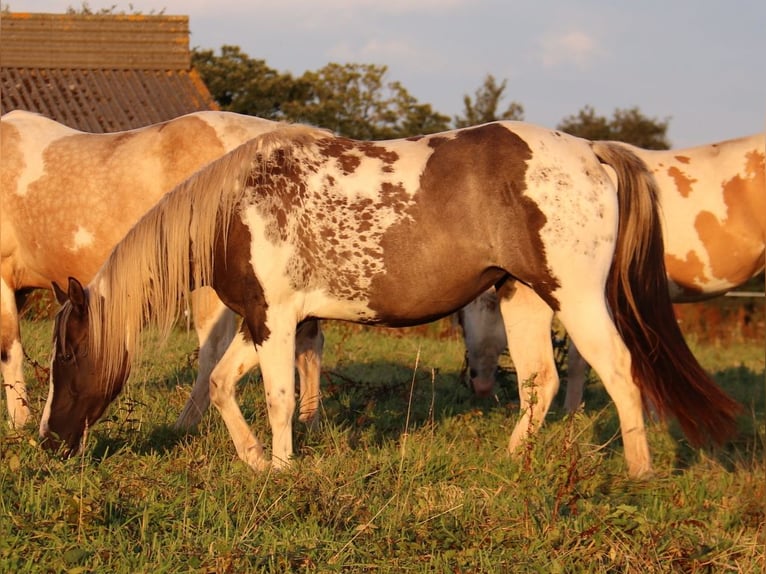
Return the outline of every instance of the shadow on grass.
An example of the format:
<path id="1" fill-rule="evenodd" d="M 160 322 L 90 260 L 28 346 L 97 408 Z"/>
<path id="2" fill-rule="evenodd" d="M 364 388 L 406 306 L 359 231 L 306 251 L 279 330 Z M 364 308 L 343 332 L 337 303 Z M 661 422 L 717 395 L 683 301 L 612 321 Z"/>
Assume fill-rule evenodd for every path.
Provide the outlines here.
<path id="1" fill-rule="evenodd" d="M 378 446 L 390 440 L 398 440 L 407 428 L 412 430 L 472 411 L 511 410 L 514 415 L 518 406 L 518 394 L 515 389 L 515 376 L 500 372 L 495 396 L 487 398 L 476 398 L 463 381 L 459 372 L 418 370 L 413 376 L 412 366 L 385 361 L 366 363 L 349 363 L 324 372 L 322 376 L 322 412 L 325 420 L 341 428 L 348 429 L 348 440 L 352 448 L 359 448 L 361 437 L 365 437 L 364 446 Z M 304 434 L 299 429 L 296 435 L 296 445 L 300 446 Z"/>
<path id="2" fill-rule="evenodd" d="M 672 420 L 668 425 L 668 431 L 675 444 L 675 465 L 679 473 L 699 462 L 701 452 L 716 461 L 724 468 L 732 472 L 738 469 L 752 470 L 754 466 L 763 463 L 766 438 L 764 434 L 764 420 L 766 416 L 766 385 L 763 372 L 757 372 L 744 366 L 725 368 L 710 374 L 723 390 L 742 405 L 743 410 L 737 421 L 737 434 L 722 445 L 708 444 L 701 448 L 693 446 L 687 441 L 678 424 Z M 594 439 L 601 444 L 609 442 L 619 431 L 619 421 L 615 410 L 610 406 L 611 400 L 599 381 L 591 380 L 586 386 L 584 396 L 584 409 L 586 413 L 606 409 L 608 413 L 599 417 L 594 426 Z M 615 447 L 621 448 L 621 441 L 614 441 Z"/>
<path id="3" fill-rule="evenodd" d="M 95 442 L 90 449 L 90 457 L 94 462 L 99 463 L 122 451 L 128 451 L 137 455 L 145 455 L 151 453 L 163 454 L 173 450 L 191 434 L 197 434 L 193 431 L 189 432 L 176 430 L 172 425 L 161 424 L 153 428 L 149 433 L 137 440 L 124 433 L 116 433 L 102 432 L 95 436 Z"/>
<path id="4" fill-rule="evenodd" d="M 431 424 L 437 425 L 446 419 L 477 410 L 485 412 L 501 410 L 508 419 L 518 417 L 518 394 L 515 374 L 512 369 L 499 369 L 495 396 L 484 399 L 474 397 L 461 372 L 419 369 L 413 374 L 412 365 L 386 361 L 376 361 L 367 363 L 345 363 L 323 372 L 321 384 L 323 419 L 346 430 L 350 448 L 378 447 L 387 441 L 400 439 L 407 424 L 410 431 Z M 727 469 L 750 468 L 764 458 L 763 420 L 766 410 L 763 375 L 743 367 L 724 369 L 713 374 L 716 381 L 745 407 L 740 419 L 738 436 L 723 447 L 713 447 L 703 450 Z M 136 454 L 164 453 L 172 450 L 190 435 L 167 424 L 154 425 L 149 433 L 136 438 L 136 426 L 131 423 L 131 405 L 129 401 L 109 418 L 108 428 L 102 427 L 93 435 L 96 441 L 91 450 L 93 460 L 100 461 L 125 448 Z M 616 456 L 622 456 L 617 414 L 600 382 L 592 381 L 585 387 L 585 413 L 606 412 L 594 419 L 593 440 L 604 445 Z M 700 450 L 689 445 L 676 424 L 670 423 L 669 431 L 676 445 L 675 464 L 680 473 L 699 460 Z M 161 394 L 178 386 L 178 381 L 193 381 L 196 374 L 192 364 L 177 369 L 170 377 L 146 382 Z M 246 420 L 266 420 L 263 402 L 240 402 Z M 296 423 L 293 430 L 296 453 L 300 456 L 301 448 L 314 439 L 304 424 Z M 559 420 L 565 416 L 560 395 L 555 402 L 549 420 Z M 244 384 L 254 385 L 254 393 L 262 393 L 261 381 L 251 379 Z M 263 435 L 268 443 L 272 437 Z"/>

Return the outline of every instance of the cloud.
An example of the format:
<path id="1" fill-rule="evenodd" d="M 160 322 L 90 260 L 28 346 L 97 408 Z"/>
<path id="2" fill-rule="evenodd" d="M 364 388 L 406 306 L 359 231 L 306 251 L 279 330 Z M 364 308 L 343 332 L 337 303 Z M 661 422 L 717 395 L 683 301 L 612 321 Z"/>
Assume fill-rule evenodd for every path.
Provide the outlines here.
<path id="1" fill-rule="evenodd" d="M 370 39 L 361 45 L 355 46 L 345 42 L 334 45 L 329 51 L 327 55 L 336 60 L 357 62 L 362 61 L 367 61 L 388 63 L 393 62 L 406 62 L 416 58 L 422 62 L 423 55 L 421 50 L 411 45 L 403 39 L 392 39 L 388 40 L 376 39 Z"/>
<path id="2" fill-rule="evenodd" d="M 219 13 L 223 11 L 233 13 L 251 13 L 263 17 L 289 17 L 301 20 L 308 16 L 312 18 L 327 22 L 358 14 L 374 14 L 399 15 L 431 13 L 435 11 L 444 12 L 470 5 L 470 0 L 387 0 L 323 0 L 319 3 L 315 0 L 281 0 L 277 2 L 270 0 L 250 0 L 246 2 L 239 0 L 217 0 L 213 3 L 208 0 L 166 0 L 164 6 L 170 5 L 175 11 L 182 7 L 185 13 Z M 134 0 L 134 3 L 143 4 L 148 0 Z M 102 0 L 91 0 L 91 4 L 96 3 Z"/>
<path id="3" fill-rule="evenodd" d="M 575 30 L 563 33 L 549 34 L 540 40 L 541 50 L 540 58 L 545 68 L 553 68 L 561 66 L 574 66 L 581 69 L 589 68 L 600 55 L 601 51 L 597 41 L 594 37 L 582 31 Z"/>

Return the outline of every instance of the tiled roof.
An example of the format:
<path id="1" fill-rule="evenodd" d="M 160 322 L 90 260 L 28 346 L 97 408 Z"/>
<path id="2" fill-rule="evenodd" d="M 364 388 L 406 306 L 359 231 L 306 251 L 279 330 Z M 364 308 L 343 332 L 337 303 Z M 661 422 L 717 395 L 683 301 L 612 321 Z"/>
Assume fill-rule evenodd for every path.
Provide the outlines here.
<path id="1" fill-rule="evenodd" d="M 0 17 L 0 108 L 3 113 L 16 109 L 36 111 L 72 127 L 91 132 L 105 132 L 129 129 L 163 121 L 194 111 L 217 108 L 216 104 L 196 71 L 191 69 L 188 42 L 188 18 L 184 16 L 110 16 L 3 13 Z"/>

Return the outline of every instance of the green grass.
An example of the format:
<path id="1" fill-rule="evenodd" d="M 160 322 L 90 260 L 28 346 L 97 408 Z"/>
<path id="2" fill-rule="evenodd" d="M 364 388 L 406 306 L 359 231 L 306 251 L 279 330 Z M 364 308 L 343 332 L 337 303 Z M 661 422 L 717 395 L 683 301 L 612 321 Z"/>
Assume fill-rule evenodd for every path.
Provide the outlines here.
<path id="1" fill-rule="evenodd" d="M 651 425 L 649 436 L 657 475 L 650 482 L 631 482 L 626 476 L 615 411 L 595 378 L 586 387 L 586 410 L 565 418 L 557 403 L 541 433 L 516 461 L 505 455 L 506 442 L 518 414 L 516 385 L 511 369 L 502 370 L 497 398 L 476 400 L 460 381 L 463 353 L 461 340 L 434 328 L 401 333 L 327 323 L 321 421 L 309 428 L 295 421 L 295 462 L 286 472 L 256 474 L 239 461 L 219 415 L 209 411 L 197 432 L 181 435 L 170 428 L 187 397 L 194 374 L 193 337 L 179 329 L 165 347 L 150 344 L 125 393 L 90 432 L 83 456 L 63 461 L 40 450 L 33 427 L 20 433 L 0 429 L 0 572 L 412 572 L 762 572 L 766 567 L 766 425 L 763 339 L 726 348 L 693 344 L 696 355 L 722 386 L 745 405 L 738 438 L 726 447 L 703 451 L 687 445 L 674 426 Z M 240 385 L 240 403 L 256 434 L 270 442 L 261 385 L 254 374 Z M 29 354 L 43 363 L 49 352 L 50 322 L 23 324 Z M 27 370 L 33 408 L 39 415 L 47 390 L 47 380 Z"/>

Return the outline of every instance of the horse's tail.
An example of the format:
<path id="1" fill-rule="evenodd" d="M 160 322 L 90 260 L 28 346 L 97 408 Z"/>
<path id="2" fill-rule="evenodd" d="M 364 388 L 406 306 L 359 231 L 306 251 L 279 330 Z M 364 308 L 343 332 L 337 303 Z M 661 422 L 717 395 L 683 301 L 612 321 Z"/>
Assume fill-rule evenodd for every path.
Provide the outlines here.
<path id="1" fill-rule="evenodd" d="M 736 431 L 736 416 L 741 407 L 718 387 L 698 363 L 686 343 L 676 321 L 669 294 L 664 261 L 664 248 L 656 182 L 642 161 L 626 148 L 610 142 L 594 142 L 591 147 L 599 160 L 614 169 L 617 175 L 619 222 L 616 249 L 606 288 L 607 299 L 619 331 L 631 354 L 633 376 L 641 391 L 645 409 L 653 408 L 660 417 L 675 416 L 689 441 L 699 446 L 709 437 L 720 445 Z"/>

